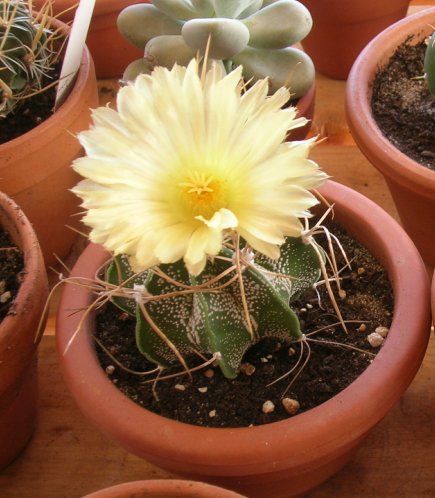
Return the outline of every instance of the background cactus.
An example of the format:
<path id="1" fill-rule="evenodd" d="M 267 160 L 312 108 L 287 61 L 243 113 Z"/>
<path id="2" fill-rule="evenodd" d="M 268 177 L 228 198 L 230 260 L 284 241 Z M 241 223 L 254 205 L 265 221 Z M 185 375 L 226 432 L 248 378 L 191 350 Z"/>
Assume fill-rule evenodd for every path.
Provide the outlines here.
<path id="1" fill-rule="evenodd" d="M 288 86 L 294 97 L 298 98 L 305 94 L 314 81 L 315 71 L 312 61 L 303 51 L 291 46 L 302 40 L 310 31 L 312 24 L 311 16 L 306 7 L 296 0 L 152 0 L 152 4 L 135 4 L 124 9 L 118 17 L 118 29 L 125 38 L 138 47 L 144 49 L 144 58 L 133 62 L 125 69 L 124 80 L 134 79 L 139 73 L 151 73 L 154 66 L 159 65 L 171 68 L 175 63 L 186 65 L 198 52 L 203 55 L 210 39 L 208 58 L 221 60 L 228 72 L 236 65 L 243 65 L 244 79 L 254 81 L 268 77 L 270 82 L 270 93 L 274 93 L 279 87 Z"/>
<path id="2" fill-rule="evenodd" d="M 53 66 L 57 58 L 57 54 L 53 48 L 53 43 L 57 37 L 56 33 L 50 30 L 48 26 L 48 16 L 50 12 L 50 2 L 46 3 L 39 14 L 32 16 L 31 11 L 31 4 L 26 0 L 0 0 L 0 117 L 4 118 L 11 112 L 15 110 L 22 100 L 29 97 L 42 90 L 53 70 Z"/>
<path id="3" fill-rule="evenodd" d="M 254 263 L 246 267 L 243 273 L 244 289 L 252 328 L 248 325 L 244 311 L 239 283 L 236 278 L 229 286 L 217 292 L 212 292 L 230 281 L 234 275 L 234 271 L 214 282 L 205 292 L 181 293 L 185 288 L 180 286 L 198 286 L 215 279 L 232 266 L 235 259 L 234 251 L 226 247 L 221 253 L 226 259 L 215 258 L 197 278 L 189 275 L 183 262 L 159 266 L 169 278 L 164 278 L 151 269 L 134 277 L 126 257 L 117 256 L 107 272 L 107 281 L 117 286 L 121 284 L 140 293 L 134 299 L 134 293 L 128 298 L 113 298 L 114 303 L 129 314 L 136 317 L 136 341 L 139 349 L 148 359 L 161 366 L 167 366 L 178 359 L 166 341 L 155 332 L 156 325 L 182 356 L 195 352 L 210 355 L 219 352 L 219 365 L 224 375 L 229 378 L 236 378 L 243 355 L 248 348 L 265 336 L 274 336 L 283 341 L 298 340 L 302 338 L 298 318 L 288 303 L 320 278 L 320 269 L 318 257 L 313 247 L 300 239 L 287 237 L 286 241 L 281 247 L 281 257 L 277 260 L 271 260 L 263 255 L 257 255 Z M 144 305 L 137 304 L 146 296 L 169 295 L 163 300 L 145 301 Z M 144 309 L 148 316 L 144 317 Z"/>
<path id="4" fill-rule="evenodd" d="M 425 54 L 424 65 L 424 69 L 425 77 L 427 84 L 429 90 L 432 95 L 435 96 L 435 31 L 429 38 Z"/>

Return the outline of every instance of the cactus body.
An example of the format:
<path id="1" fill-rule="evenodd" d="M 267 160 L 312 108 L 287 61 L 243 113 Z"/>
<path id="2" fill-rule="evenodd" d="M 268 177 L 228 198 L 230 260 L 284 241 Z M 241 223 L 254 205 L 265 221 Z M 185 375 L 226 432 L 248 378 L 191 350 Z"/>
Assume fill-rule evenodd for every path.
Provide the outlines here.
<path id="1" fill-rule="evenodd" d="M 235 256 L 231 249 L 225 248 L 220 254 L 226 260 L 217 258 L 208 262 L 204 271 L 197 277 L 190 276 L 182 262 L 159 266 L 173 281 L 165 279 L 149 270 L 134 278 L 126 257 L 117 256 L 107 272 L 107 279 L 110 283 L 140 289 L 144 293 L 154 296 L 177 292 L 178 295 L 155 301 L 144 302 L 144 306 L 152 321 L 175 346 L 183 356 L 195 351 L 207 355 L 220 353 L 219 367 L 227 378 L 236 378 L 243 355 L 248 348 L 263 337 L 274 336 L 283 341 L 298 340 L 302 338 L 298 318 L 288 303 L 319 279 L 320 273 L 318 257 L 312 247 L 303 243 L 301 239 L 288 237 L 281 247 L 281 257 L 277 260 L 271 260 L 262 255 L 255 256 L 255 262 L 243 270 L 243 283 L 252 329 L 248 326 L 242 303 L 240 287 L 238 279 L 223 289 L 217 290 L 234 276 L 234 272 L 214 282 L 206 291 L 180 294 L 182 287 L 174 284 L 174 280 L 184 286 L 197 286 L 208 282 L 229 269 Z M 134 298 L 114 298 L 115 305 L 137 318 L 136 339 L 140 351 L 151 361 L 162 366 L 167 366 L 176 360 L 175 354 L 155 331 Z"/>
<path id="2" fill-rule="evenodd" d="M 248 59 L 249 67 L 244 77 L 254 82 L 267 76 L 274 82 L 271 91 L 280 86 L 288 86 L 295 98 L 302 97 L 313 82 L 315 71 L 311 59 L 298 49 L 292 48 L 292 52 L 300 52 L 289 57 L 287 50 L 289 46 L 301 41 L 310 31 L 312 24 L 311 15 L 304 5 L 295 0 L 262 1 L 258 0 L 153 0 L 151 4 L 139 4 L 128 7 L 122 11 L 118 18 L 118 28 L 122 35 L 133 44 L 144 49 L 145 57 L 154 65 L 162 65 L 171 69 L 174 63 L 185 65 L 185 54 L 190 53 L 204 55 L 208 48 L 208 58 L 222 60 L 228 70 Z M 133 67 L 127 67 L 124 77 L 133 79 L 139 73 L 141 65 L 133 62 Z M 176 35 L 178 50 L 174 50 L 174 45 L 168 35 Z M 160 38 L 156 44 L 155 37 Z"/>
<path id="3" fill-rule="evenodd" d="M 1 0 L 0 5 L 0 117 L 4 117 L 15 109 L 22 99 L 42 89 L 44 78 L 50 75 L 54 56 L 51 44 L 50 31 L 44 26 L 42 22 L 38 22 L 33 18 L 26 1 L 20 0 Z"/>
<path id="4" fill-rule="evenodd" d="M 427 82 L 428 88 L 432 95 L 435 96 L 435 31 L 430 37 L 428 43 L 425 55 L 424 63 L 424 67 L 425 77 Z"/>

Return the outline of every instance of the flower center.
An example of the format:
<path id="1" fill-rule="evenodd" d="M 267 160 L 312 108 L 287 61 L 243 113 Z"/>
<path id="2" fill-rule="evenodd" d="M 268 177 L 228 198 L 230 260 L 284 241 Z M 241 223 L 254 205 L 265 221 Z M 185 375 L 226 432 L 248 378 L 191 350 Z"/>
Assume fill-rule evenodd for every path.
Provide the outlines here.
<path id="1" fill-rule="evenodd" d="M 186 181 L 177 184 L 181 189 L 183 198 L 195 217 L 200 215 L 207 219 L 211 217 L 217 211 L 225 205 L 224 199 L 223 190 L 220 182 L 211 175 L 207 175 L 203 172 L 194 171 L 188 174 Z"/>

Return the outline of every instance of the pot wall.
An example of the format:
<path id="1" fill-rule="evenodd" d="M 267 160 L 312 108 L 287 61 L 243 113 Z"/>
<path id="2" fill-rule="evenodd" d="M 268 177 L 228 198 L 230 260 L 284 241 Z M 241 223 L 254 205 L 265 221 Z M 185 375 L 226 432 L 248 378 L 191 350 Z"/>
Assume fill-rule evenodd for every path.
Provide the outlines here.
<path id="1" fill-rule="evenodd" d="M 38 342 L 36 335 L 41 317 L 48 294 L 48 284 L 42 255 L 36 237 L 28 220 L 17 205 L 0 192 L 0 223 L 9 233 L 15 244 L 24 252 L 24 277 L 14 303 L 14 313 L 6 316 L 0 323 L 0 469 L 12 461 L 24 447 L 33 433 L 36 422 L 37 402 L 37 348 Z"/>
<path id="2" fill-rule="evenodd" d="M 384 65 L 400 43 L 413 33 L 417 33 L 416 42 L 432 32 L 431 25 L 435 25 L 435 8 L 429 8 L 402 20 L 387 29 L 370 42 L 357 59 L 349 76 L 346 89 L 346 111 L 349 127 L 356 143 L 366 157 L 384 176 L 396 205 L 402 224 L 415 243 L 426 263 L 432 267 L 435 267 L 435 246 L 434 242 L 435 224 L 435 172 L 418 164 L 394 147 L 382 134 L 373 117 L 371 107 L 371 85 L 378 68 Z"/>
<path id="3" fill-rule="evenodd" d="M 0 189 L 12 198 L 24 211 L 33 225 L 40 243 L 46 264 L 49 265 L 57 261 L 53 253 L 61 257 L 66 256 L 77 234 L 65 226 L 69 225 L 77 228 L 80 226 L 78 217 L 74 216 L 79 210 L 79 199 L 69 191 L 81 178 L 71 168 L 71 162 L 82 154 L 82 149 L 75 135 L 90 126 L 90 109 L 98 106 L 98 91 L 93 62 L 87 49 L 85 48 L 76 82 L 71 92 L 63 104 L 51 117 L 29 132 L 0 146 Z"/>
<path id="4" fill-rule="evenodd" d="M 386 414 L 403 393 L 417 372 L 426 348 L 430 329 L 429 286 L 425 268 L 415 247 L 397 223 L 379 207 L 361 195 L 334 182 L 328 182 L 321 190 L 323 195 L 336 206 L 335 218 L 357 238 L 365 240 L 365 244 L 386 268 L 394 289 L 395 305 L 393 321 L 387 341 L 369 368 L 345 390 L 324 404 L 288 420 L 256 427 L 232 429 L 221 429 L 197 427 L 173 421 L 144 410 L 121 394 L 109 381 L 97 362 L 92 342 L 93 318 L 87 320 L 88 330 L 82 329 L 65 350 L 81 318 L 80 314 L 71 315 L 67 309 L 84 309 L 92 298 L 75 285 L 65 285 L 61 299 L 57 321 L 57 346 L 64 378 L 84 414 L 103 431 L 133 453 L 168 470 L 200 480 L 219 484 L 252 497 L 286 498 L 303 494 L 329 477 L 348 461 L 367 434 Z M 97 267 L 107 258 L 107 254 L 100 246 L 90 245 L 76 264 L 73 275 L 92 277 Z"/>
<path id="5" fill-rule="evenodd" d="M 302 42 L 305 51 L 311 56 L 317 70 L 329 77 L 336 79 L 346 79 L 354 61 L 362 49 L 371 39 L 385 28 L 405 16 L 409 5 L 409 0 L 355 0 L 351 1 L 343 0 L 300 0 L 309 10 L 313 19 L 313 26 L 311 32 Z"/>

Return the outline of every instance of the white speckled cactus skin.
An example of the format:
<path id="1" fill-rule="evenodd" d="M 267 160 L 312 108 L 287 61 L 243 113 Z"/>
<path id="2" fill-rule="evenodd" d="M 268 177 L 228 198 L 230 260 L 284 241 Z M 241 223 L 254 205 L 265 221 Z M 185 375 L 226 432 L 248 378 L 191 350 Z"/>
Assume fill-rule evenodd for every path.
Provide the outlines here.
<path id="1" fill-rule="evenodd" d="M 129 314 L 136 317 L 136 340 L 139 350 L 151 361 L 161 366 L 167 366 L 178 360 L 173 350 L 154 330 L 157 326 L 183 357 L 197 351 L 206 356 L 215 355 L 219 360 L 219 365 L 224 375 L 229 378 L 236 378 L 244 352 L 263 337 L 273 336 L 284 342 L 302 339 L 302 334 L 297 316 L 289 303 L 318 280 L 321 272 L 318 258 L 311 245 L 305 243 L 299 238 L 287 238 L 281 248 L 281 257 L 277 260 L 271 260 L 262 255 L 257 255 L 250 265 L 243 270 L 244 289 L 251 325 L 247 324 L 238 280 L 223 288 L 234 276 L 234 271 L 222 278 L 218 278 L 233 264 L 234 250 L 225 247 L 220 254 L 227 260 L 217 258 L 208 262 L 204 271 L 197 277 L 189 275 L 182 261 L 172 264 L 166 264 L 159 267 L 170 279 L 163 278 L 150 269 L 134 277 L 126 257 L 117 255 L 107 273 L 107 280 L 112 284 L 138 290 L 141 296 L 168 296 L 163 299 L 150 301 L 143 300 L 142 306 L 138 304 L 138 295 L 112 299 L 115 304 Z M 205 290 L 187 293 L 183 290 L 203 285 L 214 279 L 214 283 Z M 173 282 L 181 283 L 182 287 Z"/>
<path id="2" fill-rule="evenodd" d="M 198 54 L 203 55 L 208 50 L 208 58 L 221 60 L 228 72 L 235 66 L 242 65 L 245 80 L 255 81 L 267 77 L 269 78 L 271 94 L 284 85 L 289 87 L 294 97 L 298 98 L 305 94 L 313 83 L 315 72 L 311 59 L 302 51 L 292 46 L 302 40 L 309 32 L 312 26 L 311 15 L 304 5 L 295 0 L 152 0 L 152 4 L 136 4 L 128 7 L 121 12 L 118 18 L 118 28 L 121 34 L 134 45 L 144 49 L 144 58 L 135 61 L 126 68 L 124 80 L 134 79 L 139 73 L 150 73 L 155 65 L 159 65 L 171 68 L 175 63 L 185 65 Z"/>

